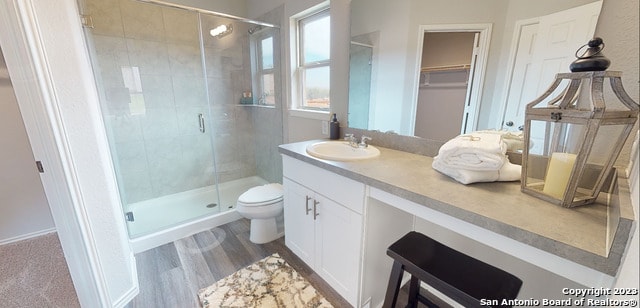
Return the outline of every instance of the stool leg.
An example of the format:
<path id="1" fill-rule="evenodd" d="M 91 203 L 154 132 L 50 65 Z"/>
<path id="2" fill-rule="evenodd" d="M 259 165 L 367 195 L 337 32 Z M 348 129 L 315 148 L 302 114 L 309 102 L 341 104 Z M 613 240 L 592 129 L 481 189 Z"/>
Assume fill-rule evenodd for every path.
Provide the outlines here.
<path id="1" fill-rule="evenodd" d="M 410 284 L 408 300 L 407 308 L 417 308 L 419 289 L 419 281 L 416 277 L 412 275 L 411 277 Z"/>
<path id="2" fill-rule="evenodd" d="M 403 273 L 404 271 L 403 265 L 400 262 L 394 261 L 387 288 L 386 294 L 382 308 L 394 308 L 397 300 Z"/>

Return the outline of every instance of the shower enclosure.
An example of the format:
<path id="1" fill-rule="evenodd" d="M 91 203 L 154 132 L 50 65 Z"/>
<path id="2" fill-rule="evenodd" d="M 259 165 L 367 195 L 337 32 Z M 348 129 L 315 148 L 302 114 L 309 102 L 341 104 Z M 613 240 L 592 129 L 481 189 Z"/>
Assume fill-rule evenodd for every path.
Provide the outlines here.
<path id="1" fill-rule="evenodd" d="M 107 132 L 123 209 L 132 243 L 137 239 L 154 238 L 152 246 L 173 240 L 194 224 L 211 227 L 240 217 L 233 209 L 239 195 L 251 187 L 269 182 L 281 182 L 282 169 L 276 146 L 282 143 L 282 113 L 279 29 L 266 22 L 258 22 L 170 4 L 145 3 L 132 0 L 87 0 L 80 4 L 89 52 L 100 97 L 103 119 Z M 265 20 L 279 21 L 282 13 L 276 10 L 263 16 Z"/>

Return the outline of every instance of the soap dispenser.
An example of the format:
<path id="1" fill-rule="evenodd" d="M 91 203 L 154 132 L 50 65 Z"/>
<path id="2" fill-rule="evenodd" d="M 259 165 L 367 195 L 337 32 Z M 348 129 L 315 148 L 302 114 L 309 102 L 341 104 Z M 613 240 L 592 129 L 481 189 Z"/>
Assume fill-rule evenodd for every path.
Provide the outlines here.
<path id="1" fill-rule="evenodd" d="M 335 140 L 339 139 L 339 123 L 337 119 L 336 113 L 333 113 L 329 125 L 329 136 L 331 140 Z"/>

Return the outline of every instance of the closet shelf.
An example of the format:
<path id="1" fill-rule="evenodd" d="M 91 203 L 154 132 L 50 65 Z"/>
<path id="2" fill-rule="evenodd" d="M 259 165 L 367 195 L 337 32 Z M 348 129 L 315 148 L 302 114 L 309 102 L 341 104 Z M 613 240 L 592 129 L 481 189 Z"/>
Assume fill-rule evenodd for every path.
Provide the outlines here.
<path id="1" fill-rule="evenodd" d="M 449 83 L 423 83 L 419 85 L 420 90 L 421 89 L 430 88 L 467 88 L 469 83 L 465 82 L 451 82 Z"/>
<path id="2" fill-rule="evenodd" d="M 453 65 L 439 66 L 423 67 L 421 68 L 421 72 L 430 72 L 449 71 L 453 71 L 466 70 L 470 69 L 471 65 L 469 64 L 460 64 L 458 65 Z"/>

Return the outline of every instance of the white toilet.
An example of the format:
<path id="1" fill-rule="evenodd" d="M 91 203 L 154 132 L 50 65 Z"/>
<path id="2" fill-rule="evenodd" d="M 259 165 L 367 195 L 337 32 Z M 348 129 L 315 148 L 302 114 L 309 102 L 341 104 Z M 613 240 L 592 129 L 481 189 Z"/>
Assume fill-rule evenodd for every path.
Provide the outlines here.
<path id="1" fill-rule="evenodd" d="M 273 183 L 251 188 L 238 197 L 236 211 L 243 217 L 251 220 L 250 235 L 251 242 L 259 244 L 267 243 L 276 239 L 281 236 L 277 230 L 276 217 L 282 213 L 283 209 L 283 199 L 284 189 L 282 185 L 278 183 Z"/>

